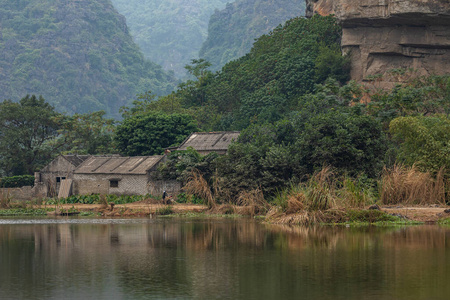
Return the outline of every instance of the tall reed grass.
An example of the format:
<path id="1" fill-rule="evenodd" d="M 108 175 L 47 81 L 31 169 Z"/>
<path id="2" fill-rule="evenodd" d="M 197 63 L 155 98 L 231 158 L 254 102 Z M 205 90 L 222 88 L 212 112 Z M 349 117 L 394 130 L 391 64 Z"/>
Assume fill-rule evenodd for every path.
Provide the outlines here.
<path id="1" fill-rule="evenodd" d="M 216 204 L 215 198 L 212 193 L 211 189 L 208 183 L 203 176 L 198 170 L 194 169 L 190 175 L 187 183 L 184 187 L 184 189 L 187 194 L 191 194 L 196 196 L 205 200 L 207 206 L 211 209 L 215 207 L 217 203 Z"/>
<path id="2" fill-rule="evenodd" d="M 395 165 L 390 169 L 384 169 L 381 180 L 380 191 L 380 201 L 384 204 L 416 204 L 420 205 L 429 204 L 445 204 L 446 200 L 446 190 L 449 186 L 449 181 L 444 176 L 446 170 L 442 169 L 434 176 L 428 172 L 422 172 L 417 169 L 416 166 L 409 167 L 400 165 Z"/>
<path id="3" fill-rule="evenodd" d="M 315 211 L 323 211 L 335 208 L 361 208 L 375 201 L 370 186 L 363 184 L 360 180 L 345 176 L 336 176 L 329 167 L 325 167 L 318 171 L 306 181 L 299 184 L 293 185 L 278 194 L 275 198 L 275 202 L 281 207 L 282 211 L 288 214 L 296 213 L 304 211 L 314 212 Z"/>
<path id="4" fill-rule="evenodd" d="M 324 167 L 321 171 L 317 172 L 306 182 L 294 185 L 278 194 L 275 198 L 275 202 L 280 206 L 285 213 L 293 213 L 305 210 L 308 211 L 320 211 L 330 209 L 334 204 L 334 192 L 333 173 L 329 167 Z"/>
<path id="5" fill-rule="evenodd" d="M 11 203 L 11 196 L 7 190 L 0 189 L 0 208 L 9 208 Z"/>
<path id="6" fill-rule="evenodd" d="M 248 215 L 253 216 L 267 213 L 270 208 L 270 206 L 266 200 L 265 201 L 264 195 L 261 189 L 257 189 L 249 191 L 242 191 L 239 195 L 237 200 L 237 204 L 245 209 L 242 210 Z"/>

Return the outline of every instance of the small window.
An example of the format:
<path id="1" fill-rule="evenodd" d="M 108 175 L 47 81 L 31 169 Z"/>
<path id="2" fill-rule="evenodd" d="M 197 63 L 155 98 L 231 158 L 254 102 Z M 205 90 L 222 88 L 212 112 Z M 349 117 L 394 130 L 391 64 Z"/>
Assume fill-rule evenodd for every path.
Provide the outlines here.
<path id="1" fill-rule="evenodd" d="M 63 180 L 67 179 L 65 178 L 67 177 L 56 177 L 56 182 L 59 183 Z"/>
<path id="2" fill-rule="evenodd" d="M 117 188 L 119 185 L 119 181 L 117 180 L 110 180 L 110 187 L 115 188 Z"/>

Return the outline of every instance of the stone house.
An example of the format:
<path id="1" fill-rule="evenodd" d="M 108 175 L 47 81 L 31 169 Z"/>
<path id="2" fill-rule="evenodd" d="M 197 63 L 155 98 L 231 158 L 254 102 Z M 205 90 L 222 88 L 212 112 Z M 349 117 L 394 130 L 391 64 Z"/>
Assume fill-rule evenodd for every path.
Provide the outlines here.
<path id="1" fill-rule="evenodd" d="M 91 155 L 60 155 L 38 172 L 35 173 L 35 187 L 33 188 L 33 192 L 34 196 L 39 197 L 48 197 L 46 196 L 52 197 L 57 195 L 59 191 L 62 181 L 68 179 L 72 179 L 74 170 L 83 162 L 88 159 Z"/>
<path id="2" fill-rule="evenodd" d="M 73 179 L 73 194 L 105 194 L 128 195 L 144 195 L 148 194 L 155 195 L 161 195 L 165 189 L 170 194 L 177 194 L 181 188 L 181 184 L 176 181 L 155 181 L 151 179 L 151 174 L 156 171 L 158 165 L 165 160 L 165 156 L 120 157 L 104 157 L 92 156 L 81 164 L 74 170 Z"/>
<path id="3" fill-rule="evenodd" d="M 241 132 L 235 131 L 224 131 L 222 132 L 199 132 L 193 133 L 188 137 L 183 142 L 179 147 L 173 150 L 187 150 L 188 147 L 191 147 L 197 151 L 202 155 L 206 155 L 212 152 L 215 152 L 219 154 L 226 154 L 229 146 L 233 140 L 237 140 Z"/>

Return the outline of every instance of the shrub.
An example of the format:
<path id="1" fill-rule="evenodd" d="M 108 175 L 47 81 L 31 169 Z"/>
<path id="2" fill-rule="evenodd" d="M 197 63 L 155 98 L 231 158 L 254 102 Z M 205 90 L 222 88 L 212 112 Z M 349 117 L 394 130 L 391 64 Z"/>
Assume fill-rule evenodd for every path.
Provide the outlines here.
<path id="1" fill-rule="evenodd" d="M 174 213 L 172 206 L 165 206 L 161 208 L 156 210 L 156 215 L 169 215 Z"/>
<path id="2" fill-rule="evenodd" d="M 3 188 L 19 188 L 25 186 L 33 186 L 35 180 L 34 176 L 28 175 L 21 175 L 19 176 L 5 177 L 0 179 L 0 187 Z"/>

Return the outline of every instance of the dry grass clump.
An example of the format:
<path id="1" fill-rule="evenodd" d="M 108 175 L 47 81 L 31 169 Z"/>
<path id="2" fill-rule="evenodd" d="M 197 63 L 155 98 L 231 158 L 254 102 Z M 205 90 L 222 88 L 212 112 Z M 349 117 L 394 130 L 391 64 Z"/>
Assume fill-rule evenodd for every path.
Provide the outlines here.
<path id="1" fill-rule="evenodd" d="M 319 211 L 302 211 L 298 213 L 292 214 L 283 214 L 277 213 L 271 210 L 267 216 L 267 220 L 269 220 L 271 224 L 280 224 L 299 225 L 306 226 L 326 222 L 325 216 L 324 216 L 323 212 Z"/>
<path id="2" fill-rule="evenodd" d="M 381 181 L 381 186 L 380 199 L 383 204 L 416 204 L 420 205 L 429 204 L 445 204 L 445 191 L 446 181 L 444 177 L 444 169 L 441 169 L 434 178 L 430 172 L 421 172 L 415 167 L 417 166 L 408 167 L 400 165 L 396 165 L 391 169 L 384 169 Z"/>
<path id="3" fill-rule="evenodd" d="M 108 208 L 108 201 L 106 195 L 102 194 L 99 197 L 99 204 L 101 204 L 101 208 L 104 209 Z"/>
<path id="4" fill-rule="evenodd" d="M 208 208 L 212 209 L 216 206 L 216 202 L 208 183 L 201 174 L 198 170 L 194 169 L 191 173 L 189 177 L 188 181 L 184 188 L 187 194 L 191 194 L 196 196 L 205 200 Z"/>
<path id="5" fill-rule="evenodd" d="M 334 197 L 334 184 L 332 180 L 332 173 L 330 167 L 324 167 L 322 170 L 316 173 L 306 182 L 295 186 L 291 186 L 291 188 L 283 192 L 276 197 L 276 201 L 281 207 L 284 212 L 290 214 L 302 211 L 321 211 L 329 209 L 335 204 Z"/>
<path id="6" fill-rule="evenodd" d="M 249 215 L 253 217 L 253 216 L 266 213 L 269 210 L 270 206 L 264 198 L 263 192 L 259 189 L 255 189 L 248 192 L 243 190 L 239 195 L 237 201 L 237 205 L 242 206 L 241 213 Z"/>
<path id="7" fill-rule="evenodd" d="M 0 208 L 9 208 L 11 203 L 11 197 L 9 193 L 10 192 L 5 191 L 2 189 L 0 189 Z"/>
<path id="8" fill-rule="evenodd" d="M 213 206 L 215 207 L 210 210 L 210 213 L 215 214 L 228 215 L 237 213 L 240 214 L 244 214 L 234 205 L 227 203 L 225 204 Z"/>

